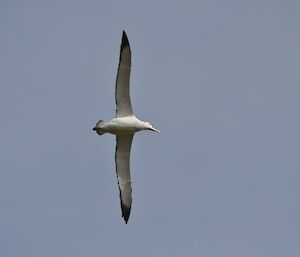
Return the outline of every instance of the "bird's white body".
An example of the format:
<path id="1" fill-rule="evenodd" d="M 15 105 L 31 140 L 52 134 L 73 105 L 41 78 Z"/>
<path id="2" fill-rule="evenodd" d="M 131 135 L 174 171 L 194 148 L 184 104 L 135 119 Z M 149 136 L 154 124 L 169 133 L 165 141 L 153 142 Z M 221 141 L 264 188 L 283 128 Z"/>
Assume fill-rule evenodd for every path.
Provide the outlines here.
<path id="1" fill-rule="evenodd" d="M 116 117 L 108 121 L 104 121 L 100 120 L 93 129 L 100 135 L 107 133 L 114 134 L 116 135 L 116 149 L 115 154 L 116 170 L 120 194 L 120 198 L 122 213 L 122 215 L 127 224 L 131 210 L 132 198 L 132 192 L 130 170 L 130 154 L 131 146 L 134 134 L 135 133 L 142 130 L 149 130 L 157 132 L 160 131 L 156 129 L 148 122 L 142 121 L 135 116 L 132 107 L 130 97 L 130 90 L 129 86 L 131 65 L 131 51 L 126 33 L 123 30 L 122 42 L 121 44 L 119 64 L 116 82 L 115 94 L 116 106 Z"/>
<path id="2" fill-rule="evenodd" d="M 108 133 L 119 135 L 133 134 L 134 133 L 143 130 L 150 130 L 154 131 L 159 132 L 158 130 L 154 128 L 147 122 L 142 121 L 134 116 L 125 116 L 127 117 L 113 118 L 112 120 L 100 123 L 98 128 L 96 127 L 99 132 L 103 133 L 101 134 Z"/>

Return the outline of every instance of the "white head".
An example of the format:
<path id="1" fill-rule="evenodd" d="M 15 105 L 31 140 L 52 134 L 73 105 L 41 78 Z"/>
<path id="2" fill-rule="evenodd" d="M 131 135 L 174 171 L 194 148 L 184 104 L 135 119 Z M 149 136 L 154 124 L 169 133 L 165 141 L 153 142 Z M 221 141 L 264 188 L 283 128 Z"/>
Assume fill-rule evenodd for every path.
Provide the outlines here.
<path id="1" fill-rule="evenodd" d="M 152 126 L 149 122 L 145 122 L 145 129 L 150 130 L 156 132 L 158 132 L 159 134 L 160 131 Z"/>

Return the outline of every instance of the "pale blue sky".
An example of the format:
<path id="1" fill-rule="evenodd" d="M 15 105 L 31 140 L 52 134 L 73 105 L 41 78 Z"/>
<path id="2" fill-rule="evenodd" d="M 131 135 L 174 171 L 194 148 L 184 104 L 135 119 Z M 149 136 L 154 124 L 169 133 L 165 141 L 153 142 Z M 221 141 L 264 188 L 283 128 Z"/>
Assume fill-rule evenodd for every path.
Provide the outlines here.
<path id="1" fill-rule="evenodd" d="M 300 135 L 300 100 L 300 64 L 299 1 L 224 1 L 218 0 L 184 1 L 10 1 L 1 0 L 0 8 L 0 257 L 44 257 L 131 256 L 254 257 L 300 257 Z M 133 205 L 130 219 L 127 225 L 122 221 L 114 163 L 115 137 L 108 135 L 99 137 L 91 129 L 99 119 L 109 119 L 115 115 L 114 91 L 122 29 L 127 32 L 132 50 L 132 74 L 131 81 L 132 103 L 137 116 L 148 121 L 161 130 L 160 134 L 141 132 L 134 139 L 131 158 L 133 186 Z"/>

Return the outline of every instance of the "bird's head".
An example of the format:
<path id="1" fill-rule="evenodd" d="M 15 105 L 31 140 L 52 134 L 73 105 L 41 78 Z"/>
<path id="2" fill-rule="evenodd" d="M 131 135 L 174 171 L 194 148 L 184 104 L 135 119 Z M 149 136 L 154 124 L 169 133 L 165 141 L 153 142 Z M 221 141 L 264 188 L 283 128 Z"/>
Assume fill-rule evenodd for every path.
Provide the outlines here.
<path id="1" fill-rule="evenodd" d="M 156 132 L 158 132 L 159 134 L 160 131 L 152 126 L 149 122 L 145 122 L 146 129 L 149 130 Z"/>

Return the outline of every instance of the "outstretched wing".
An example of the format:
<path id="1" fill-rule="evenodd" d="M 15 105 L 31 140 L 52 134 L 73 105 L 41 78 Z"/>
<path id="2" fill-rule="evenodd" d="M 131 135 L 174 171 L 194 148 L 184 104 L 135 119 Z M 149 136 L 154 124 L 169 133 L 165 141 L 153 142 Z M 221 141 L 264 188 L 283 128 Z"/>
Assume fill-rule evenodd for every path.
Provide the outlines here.
<path id="1" fill-rule="evenodd" d="M 133 133 L 128 135 L 116 135 L 116 148 L 115 157 L 116 167 L 116 171 L 120 193 L 120 198 L 122 213 L 122 218 L 123 216 L 125 221 L 127 224 L 130 215 L 132 200 L 132 192 L 130 172 L 130 155 L 131 145 L 133 137 Z"/>
<path id="2" fill-rule="evenodd" d="M 120 49 L 120 54 L 118 70 L 116 81 L 115 95 L 116 107 L 116 117 L 120 117 L 129 116 L 133 115 L 133 112 L 131 104 L 130 95 L 130 81 L 131 59 L 131 52 L 129 42 L 126 34 L 123 30 L 122 41 Z"/>

